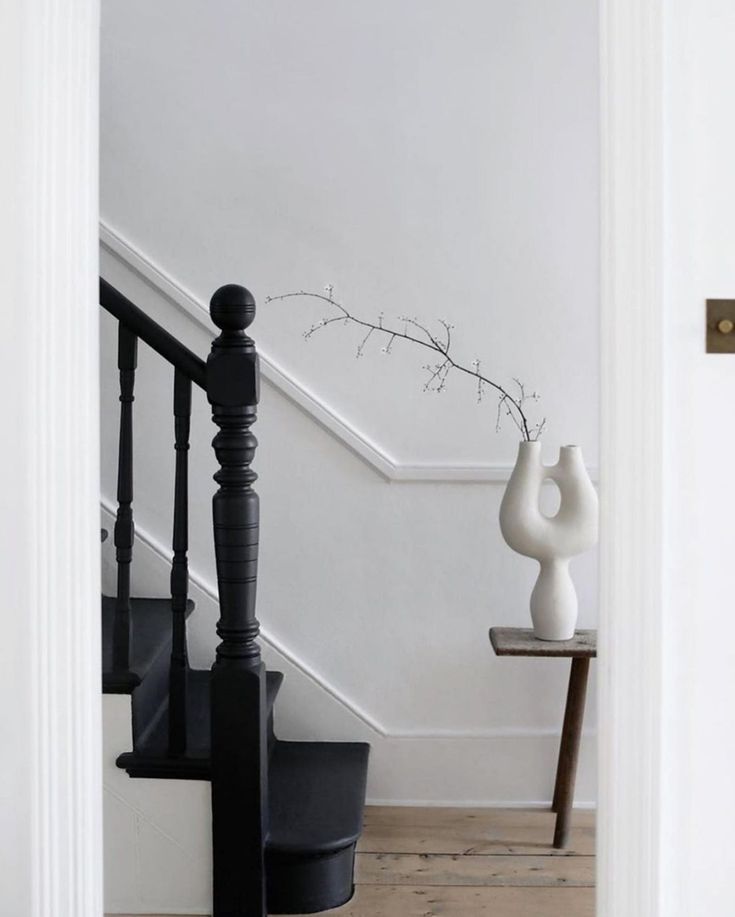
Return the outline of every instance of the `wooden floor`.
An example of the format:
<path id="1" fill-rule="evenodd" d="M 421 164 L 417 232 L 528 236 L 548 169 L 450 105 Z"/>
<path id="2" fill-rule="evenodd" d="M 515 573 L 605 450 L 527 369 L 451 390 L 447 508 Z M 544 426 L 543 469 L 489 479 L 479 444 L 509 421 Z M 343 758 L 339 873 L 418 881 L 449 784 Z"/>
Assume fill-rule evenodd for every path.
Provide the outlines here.
<path id="1" fill-rule="evenodd" d="M 553 833 L 554 815 L 540 810 L 369 807 L 366 811 L 364 833 L 358 848 L 355 897 L 347 905 L 327 913 L 336 917 L 481 917 L 594 917 L 594 815 L 589 812 L 575 811 L 570 849 L 558 852 L 550 846 Z"/>
<path id="2" fill-rule="evenodd" d="M 349 904 L 330 913 L 347 917 L 481 917 L 594 917 L 594 815 L 589 812 L 576 812 L 570 850 L 556 851 L 550 846 L 555 817 L 549 812 L 506 809 L 389 808 L 371 807 L 366 810 L 365 831 L 358 849 L 355 896 Z"/>

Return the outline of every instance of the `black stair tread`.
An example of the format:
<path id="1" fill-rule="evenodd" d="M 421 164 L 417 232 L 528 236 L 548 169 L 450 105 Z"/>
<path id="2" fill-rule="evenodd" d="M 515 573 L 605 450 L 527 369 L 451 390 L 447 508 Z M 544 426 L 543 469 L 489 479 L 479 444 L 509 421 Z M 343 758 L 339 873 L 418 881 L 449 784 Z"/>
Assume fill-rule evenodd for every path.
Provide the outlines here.
<path id="1" fill-rule="evenodd" d="M 161 651 L 170 645 L 172 625 L 171 598 L 131 598 L 131 630 L 130 669 L 126 672 L 113 671 L 113 638 L 114 616 L 116 601 L 115 597 L 102 596 L 102 652 L 103 692 L 108 693 L 130 693 L 143 679 L 152 666 Z M 187 615 L 194 611 L 194 603 L 190 599 L 187 604 Z"/>
<path id="2" fill-rule="evenodd" d="M 127 769 L 132 776 L 147 776 L 176 779 L 210 779 L 210 696 L 211 670 L 191 670 L 187 673 L 187 748 L 184 754 L 173 757 L 168 754 L 168 715 L 165 709 L 148 737 L 133 752 L 120 755 L 117 760 L 118 766 Z M 283 679 L 283 673 L 269 670 L 266 674 L 266 696 L 267 710 L 271 711 Z"/>
<path id="3" fill-rule="evenodd" d="M 361 832 L 366 787 L 369 746 L 363 743 L 278 741 L 271 756 L 269 774 L 270 823 L 267 850 L 275 854 L 290 855 L 298 854 L 323 855 L 342 849 L 356 842 Z"/>

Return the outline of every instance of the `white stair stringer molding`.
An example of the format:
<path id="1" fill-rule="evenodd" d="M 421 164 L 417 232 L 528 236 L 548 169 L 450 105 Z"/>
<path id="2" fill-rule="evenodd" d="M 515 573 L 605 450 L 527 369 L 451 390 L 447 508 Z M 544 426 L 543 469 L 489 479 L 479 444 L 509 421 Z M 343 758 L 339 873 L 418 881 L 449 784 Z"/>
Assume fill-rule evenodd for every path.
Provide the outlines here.
<path id="1" fill-rule="evenodd" d="M 513 469 L 511 464 L 401 463 L 291 375 L 272 357 L 258 349 L 263 378 L 389 482 L 506 483 Z M 142 279 L 167 304 L 173 305 L 182 314 L 211 336 L 214 331 L 206 305 L 107 224 L 100 222 L 100 242 L 103 249 L 114 257 L 116 261 Z M 591 479 L 597 481 L 597 469 L 589 468 Z"/>

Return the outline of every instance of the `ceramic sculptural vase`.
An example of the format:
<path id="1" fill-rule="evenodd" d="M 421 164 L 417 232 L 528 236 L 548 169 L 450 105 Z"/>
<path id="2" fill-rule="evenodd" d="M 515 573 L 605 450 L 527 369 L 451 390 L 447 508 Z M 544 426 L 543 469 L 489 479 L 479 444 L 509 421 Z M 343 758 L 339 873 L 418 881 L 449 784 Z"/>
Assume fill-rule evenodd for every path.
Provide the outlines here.
<path id="1" fill-rule="evenodd" d="M 540 571 L 529 602 L 535 637 L 543 640 L 558 641 L 572 639 L 575 630 L 578 608 L 577 596 L 569 569 L 570 559 L 594 546 L 598 539 L 598 497 L 583 462 L 581 450 L 578 446 L 562 446 L 557 465 L 543 466 L 540 442 L 521 442 L 518 457 L 503 498 L 500 510 L 500 527 L 506 543 L 519 554 L 536 559 L 540 565 Z M 541 511 L 539 503 L 541 488 L 545 479 L 551 479 L 558 487 L 561 499 L 558 512 L 551 518 Z"/>

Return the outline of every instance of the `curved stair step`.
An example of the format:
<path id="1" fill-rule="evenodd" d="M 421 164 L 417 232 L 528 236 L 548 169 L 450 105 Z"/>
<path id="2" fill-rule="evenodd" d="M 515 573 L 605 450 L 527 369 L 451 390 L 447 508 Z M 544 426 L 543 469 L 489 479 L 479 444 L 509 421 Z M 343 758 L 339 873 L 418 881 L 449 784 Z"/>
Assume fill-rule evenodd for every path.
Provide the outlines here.
<path id="1" fill-rule="evenodd" d="M 323 742 L 277 742 L 270 760 L 269 775 L 269 796 L 270 822 L 266 853 L 267 896 L 269 914 L 297 914 L 317 912 L 342 905 L 351 898 L 353 891 L 353 870 L 355 846 L 361 832 L 366 787 L 369 746 L 363 743 Z"/>

